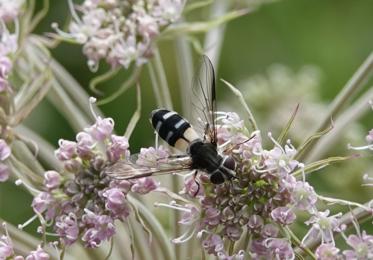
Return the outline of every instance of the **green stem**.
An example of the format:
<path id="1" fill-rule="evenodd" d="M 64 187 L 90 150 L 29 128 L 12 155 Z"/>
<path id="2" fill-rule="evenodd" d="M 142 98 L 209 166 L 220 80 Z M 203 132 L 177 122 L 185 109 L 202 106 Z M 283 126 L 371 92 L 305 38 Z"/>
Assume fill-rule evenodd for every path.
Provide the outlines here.
<path id="1" fill-rule="evenodd" d="M 28 33 L 31 33 L 39 23 L 47 14 L 49 10 L 50 5 L 49 0 L 43 0 L 43 6 L 41 10 L 35 15 L 31 22 L 31 24 L 29 28 L 28 29 Z"/>
<path id="2" fill-rule="evenodd" d="M 102 83 L 114 77 L 120 70 L 120 68 L 114 68 L 116 69 L 111 69 L 105 73 L 96 77 L 90 81 L 92 82 L 89 83 L 89 87 L 91 91 L 99 95 L 102 95 L 102 92 L 99 90 L 97 90 L 97 85 Z"/>
<path id="3" fill-rule="evenodd" d="M 165 231 L 159 222 L 155 217 L 146 207 L 131 196 L 127 196 L 130 203 L 137 207 L 143 219 L 146 223 L 147 227 L 152 231 L 153 237 L 158 243 L 165 260 L 169 260 L 176 259 L 170 244 L 169 240 L 166 235 Z"/>
<path id="4" fill-rule="evenodd" d="M 248 118 L 250 125 L 253 131 L 259 130 L 258 129 L 258 127 L 254 117 L 250 109 L 246 103 L 244 98 L 241 92 L 231 84 L 228 82 L 222 79 L 220 80 L 224 83 L 225 83 L 232 92 L 239 100 L 239 101 L 242 105 L 247 113 L 249 117 Z"/>
<path id="5" fill-rule="evenodd" d="M 155 54 L 154 60 L 155 66 L 156 76 L 157 74 L 159 82 L 158 86 L 160 87 L 159 90 L 163 98 L 164 103 L 163 105 L 169 109 L 173 110 L 173 106 L 171 98 L 170 89 L 167 80 L 166 75 L 163 64 L 158 47 L 154 52 Z"/>
<path id="6" fill-rule="evenodd" d="M 36 143 L 38 147 L 37 154 L 37 155 L 46 166 L 52 169 L 62 169 L 62 164 L 59 160 L 58 161 L 54 155 L 55 146 L 54 148 L 49 142 L 48 142 L 43 138 L 32 130 L 27 127 L 23 125 L 20 125 L 15 128 L 17 135 L 20 135 L 19 139 L 24 140 L 22 139 L 27 138 L 31 140 Z"/>
<path id="7" fill-rule="evenodd" d="M 190 99 L 192 83 L 191 79 L 193 78 L 193 73 L 194 73 L 192 57 L 191 49 L 189 45 L 185 36 L 180 35 L 176 38 L 175 43 L 176 64 L 177 68 L 179 84 L 180 88 L 182 109 L 183 115 L 187 118 L 191 118 L 191 99 Z"/>
<path id="8" fill-rule="evenodd" d="M 340 141 L 340 136 L 344 133 L 348 126 L 350 124 L 356 121 L 364 115 L 370 110 L 369 101 L 373 99 L 373 89 L 371 86 L 370 90 L 361 97 L 351 106 L 344 112 L 340 116 L 335 122 L 332 134 L 326 135 L 319 141 L 305 159 L 306 162 L 312 161 L 316 160 L 320 158 L 328 151 L 333 147 L 335 143 Z"/>
<path id="9" fill-rule="evenodd" d="M 126 91 L 138 81 L 141 73 L 142 67 L 140 66 L 138 67 L 136 67 L 132 72 L 131 76 L 120 86 L 118 90 L 109 96 L 97 102 L 97 105 L 103 105 L 109 103 L 117 98 L 121 95 Z"/>
<path id="10" fill-rule="evenodd" d="M 309 255 L 311 258 L 316 260 L 316 256 L 313 253 L 308 247 L 304 247 L 301 243 L 300 239 L 291 231 L 289 227 L 285 227 L 284 230 L 290 237 L 293 243 L 300 249 L 305 253 Z"/>
<path id="11" fill-rule="evenodd" d="M 330 106 L 328 112 L 322 119 L 320 124 L 314 132 L 316 133 L 324 129 L 328 126 L 331 119 L 335 120 L 338 114 L 343 108 L 354 96 L 364 85 L 371 76 L 373 72 L 373 51 L 364 62 L 354 74 L 339 93 Z M 307 156 L 313 149 L 316 143 L 313 143 L 309 146 L 308 146 L 306 151 L 300 159 L 301 160 Z"/>
<path id="12" fill-rule="evenodd" d="M 137 93 L 137 106 L 136 110 L 130 120 L 125 131 L 124 136 L 126 136 L 129 140 L 140 118 L 141 114 L 141 89 L 139 84 L 138 83 L 136 87 Z"/>

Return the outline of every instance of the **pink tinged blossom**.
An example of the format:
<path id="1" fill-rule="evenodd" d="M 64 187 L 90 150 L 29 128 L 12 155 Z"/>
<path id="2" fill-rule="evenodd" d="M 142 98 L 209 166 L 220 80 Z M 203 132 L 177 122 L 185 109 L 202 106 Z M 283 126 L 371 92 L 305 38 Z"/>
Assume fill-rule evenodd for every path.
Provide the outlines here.
<path id="1" fill-rule="evenodd" d="M 366 140 L 369 144 L 373 144 L 373 129 L 371 129 L 366 137 Z"/>
<path id="2" fill-rule="evenodd" d="M 261 235 L 266 238 L 270 238 L 271 237 L 273 238 L 278 236 L 279 232 L 279 228 L 276 226 L 272 224 L 265 224 L 261 232 Z"/>
<path id="3" fill-rule="evenodd" d="M 203 195 L 203 187 L 202 185 L 198 185 L 194 176 L 189 176 L 185 178 L 184 184 L 184 188 L 182 192 L 182 193 L 187 194 L 191 197 L 195 197 Z"/>
<path id="4" fill-rule="evenodd" d="M 291 194 L 291 200 L 295 207 L 301 210 L 307 210 L 311 212 L 313 209 L 317 201 L 317 196 L 312 186 L 310 186 L 307 182 L 297 181 L 295 185 Z"/>
<path id="5" fill-rule="evenodd" d="M 221 214 L 220 210 L 219 210 L 215 208 L 208 208 L 205 212 L 205 214 L 204 223 L 208 225 L 209 226 L 215 226 L 219 224 L 220 222 Z"/>
<path id="6" fill-rule="evenodd" d="M 150 39 L 155 37 L 159 32 L 159 27 L 157 23 L 156 22 L 155 18 L 149 15 L 143 14 L 145 15 L 140 16 L 137 18 L 138 22 L 138 27 L 139 33 L 143 35 L 145 37 L 150 38 Z"/>
<path id="7" fill-rule="evenodd" d="M 8 180 L 10 174 L 10 170 L 9 170 L 8 166 L 2 163 L 0 163 L 0 182 L 4 182 Z"/>
<path id="8" fill-rule="evenodd" d="M 83 132 L 79 132 L 76 137 L 77 143 L 77 154 L 78 154 L 80 158 L 87 160 L 91 159 L 93 156 L 94 155 L 93 150 L 96 145 L 96 143 L 95 141 L 90 134 Z"/>
<path id="9" fill-rule="evenodd" d="M 368 235 L 364 230 L 360 236 L 356 235 L 353 234 L 348 237 L 346 241 L 348 245 L 353 249 L 351 250 L 345 250 L 343 251 L 343 255 L 345 255 L 346 259 L 373 259 L 373 237 L 372 235 Z"/>
<path id="10" fill-rule="evenodd" d="M 73 214 L 72 212 L 67 215 L 63 215 L 59 217 L 58 218 L 54 227 L 57 233 L 64 242 L 67 245 L 71 245 L 78 239 L 79 233 L 79 228 L 77 218 L 74 213 Z"/>
<path id="11" fill-rule="evenodd" d="M 129 150 L 128 152 L 129 145 L 128 140 L 127 138 L 123 136 L 111 135 L 111 142 L 109 146 L 108 145 L 107 154 L 108 160 L 111 162 L 115 162 L 126 157 L 127 156 L 129 156 Z"/>
<path id="12" fill-rule="evenodd" d="M 239 226 L 229 226 L 225 228 L 225 233 L 230 240 L 235 241 L 239 240 L 243 231 Z"/>
<path id="13" fill-rule="evenodd" d="M 59 186 L 61 182 L 61 177 L 59 173 L 55 171 L 51 170 L 44 173 L 44 186 L 51 190 L 59 187 Z"/>
<path id="14" fill-rule="evenodd" d="M 295 258 L 295 255 L 290 243 L 286 240 L 285 239 L 273 238 L 268 238 L 263 242 L 268 251 L 269 255 L 272 256 L 268 259 L 284 259 L 291 260 Z"/>
<path id="15" fill-rule="evenodd" d="M 44 251 L 39 245 L 36 251 L 31 251 L 29 255 L 24 259 L 28 260 L 49 260 L 50 258 L 49 254 Z"/>
<path id="16" fill-rule="evenodd" d="M 223 241 L 221 237 L 215 234 L 211 234 L 202 242 L 202 246 L 209 254 L 213 254 L 215 255 L 219 252 L 224 250 L 224 245 Z"/>
<path id="17" fill-rule="evenodd" d="M 119 218 L 123 220 L 130 214 L 130 209 L 126 201 L 125 195 L 120 189 L 116 188 L 112 188 L 107 190 L 103 193 L 103 197 L 107 198 L 106 199 L 105 207 L 110 211 L 115 218 Z"/>
<path id="18" fill-rule="evenodd" d="M 196 207 L 193 205 L 186 205 L 186 209 L 184 210 L 178 223 L 185 225 L 191 225 L 200 219 L 200 210 Z"/>
<path id="19" fill-rule="evenodd" d="M 292 150 L 289 146 L 285 146 L 285 151 L 281 148 L 276 146 L 272 150 L 268 151 L 265 151 L 264 154 L 265 159 L 264 164 L 271 170 L 279 169 L 281 174 L 286 174 L 290 173 L 293 169 L 295 169 L 298 164 L 298 162 L 297 161 L 292 159 L 292 158 L 295 154 L 296 150 Z"/>
<path id="20" fill-rule="evenodd" d="M 285 225 L 289 225 L 293 223 L 295 221 L 296 217 L 295 213 L 290 209 L 287 207 L 278 207 L 271 212 L 271 216 L 273 220 L 280 224 Z"/>
<path id="21" fill-rule="evenodd" d="M 83 217 L 83 222 L 87 225 L 87 229 L 83 235 L 82 239 L 87 247 L 92 248 L 96 248 L 100 246 L 103 241 L 108 240 L 115 234 L 115 230 L 114 221 L 110 216 L 104 215 L 97 215 L 90 211 L 86 210 L 85 209 L 86 213 Z"/>
<path id="22" fill-rule="evenodd" d="M 342 226 L 340 226 L 339 219 L 342 214 L 338 214 L 329 216 L 330 211 L 327 210 L 323 212 L 316 212 L 309 220 L 305 222 L 308 225 L 312 224 L 312 226 L 302 240 L 302 244 L 310 238 L 314 238 L 321 234 L 322 243 L 330 243 L 334 244 L 334 239 L 333 232 L 342 232 Z"/>
<path id="23" fill-rule="evenodd" d="M 75 142 L 61 139 L 57 142 L 59 143 L 59 148 L 55 151 L 55 155 L 60 161 L 64 161 L 69 160 L 76 156 L 77 155 L 76 151 L 77 145 Z"/>
<path id="24" fill-rule="evenodd" d="M 258 233 L 259 233 L 262 228 L 264 224 L 263 218 L 258 215 L 251 215 L 247 224 L 247 226 L 250 230 L 251 231 Z"/>
<path id="25" fill-rule="evenodd" d="M 0 139 L 0 161 L 4 161 L 5 160 L 10 156 L 11 152 L 11 150 L 7 143 L 4 141 L 6 140 Z"/>
<path id="26" fill-rule="evenodd" d="M 146 194 L 156 189 L 159 185 L 153 178 L 149 177 L 143 177 L 145 178 L 141 178 L 137 179 L 131 189 L 132 192 L 135 192 L 141 194 Z"/>
<path id="27" fill-rule="evenodd" d="M 0 77 L 5 79 L 7 78 L 9 73 L 10 73 L 12 67 L 12 63 L 10 59 L 6 56 L 0 56 Z"/>
<path id="28" fill-rule="evenodd" d="M 166 162 L 169 155 L 167 150 L 161 146 L 157 149 L 153 147 L 145 148 L 141 148 L 140 153 L 136 162 L 139 165 L 149 167 L 156 167 L 159 163 L 163 163 Z"/>
<path id="29" fill-rule="evenodd" d="M 88 128 L 85 128 L 85 131 L 91 135 L 94 139 L 98 141 L 102 141 L 108 138 L 109 138 L 112 133 L 114 126 L 114 122 L 112 118 L 106 118 L 102 119 L 101 117 L 97 117 L 96 122 L 95 124 Z"/>
<path id="30" fill-rule="evenodd" d="M 32 207 L 35 212 L 40 214 L 42 213 L 51 207 L 51 206 L 55 201 L 53 197 L 50 193 L 46 192 L 42 192 L 40 193 L 34 197 L 32 204 Z"/>
<path id="31" fill-rule="evenodd" d="M 13 1 L 5 0 L 0 0 L 0 20 L 1 18 L 4 22 L 8 22 L 13 20 L 16 19 L 19 14 L 21 8 L 24 2 L 24 0 L 11 0 Z"/>
<path id="32" fill-rule="evenodd" d="M 68 171 L 73 173 L 77 173 L 80 169 L 81 171 L 82 166 L 81 162 L 79 160 L 75 159 L 69 159 L 71 160 L 67 160 L 63 162 L 64 168 Z"/>
<path id="33" fill-rule="evenodd" d="M 7 259 L 14 255 L 13 245 L 11 239 L 7 236 L 4 235 L 0 237 L 0 259 Z"/>
<path id="34" fill-rule="evenodd" d="M 326 243 L 325 244 L 321 244 L 316 250 L 315 253 L 317 260 L 334 260 L 339 258 L 339 251 L 341 251 L 332 244 Z"/>

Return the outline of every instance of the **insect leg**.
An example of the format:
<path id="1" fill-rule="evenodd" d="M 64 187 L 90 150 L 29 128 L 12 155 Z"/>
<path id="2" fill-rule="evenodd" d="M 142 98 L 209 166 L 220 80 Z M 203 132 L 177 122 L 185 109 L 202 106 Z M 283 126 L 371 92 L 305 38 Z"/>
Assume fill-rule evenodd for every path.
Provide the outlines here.
<path id="1" fill-rule="evenodd" d="M 196 179 L 198 172 L 198 170 L 196 170 L 193 175 L 193 178 L 195 182 L 197 185 L 197 190 L 194 194 L 193 197 L 196 197 L 200 190 L 200 184 Z"/>
<path id="2" fill-rule="evenodd" d="M 159 141 L 158 143 L 159 139 L 159 136 L 157 131 L 155 131 L 155 148 L 158 149 L 158 145 Z"/>

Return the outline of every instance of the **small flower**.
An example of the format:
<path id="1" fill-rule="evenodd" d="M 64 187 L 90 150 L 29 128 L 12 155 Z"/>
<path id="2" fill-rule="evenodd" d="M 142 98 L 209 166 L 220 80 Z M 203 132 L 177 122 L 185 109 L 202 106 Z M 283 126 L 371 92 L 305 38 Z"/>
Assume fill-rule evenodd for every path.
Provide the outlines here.
<path id="1" fill-rule="evenodd" d="M 35 212 L 40 214 L 44 212 L 48 209 L 50 208 L 50 207 L 55 201 L 53 197 L 50 193 L 46 192 L 42 192 L 35 196 L 32 203 L 32 207 Z"/>
<path id="2" fill-rule="evenodd" d="M 129 156 L 129 150 L 128 152 L 129 145 L 128 140 L 126 137 L 122 136 L 112 135 L 111 138 L 111 143 L 108 148 L 107 151 L 108 160 L 111 162 L 115 162 L 126 157 L 127 156 Z"/>
<path id="3" fill-rule="evenodd" d="M 152 178 L 146 177 L 142 178 L 137 179 L 131 189 L 132 192 L 135 192 L 141 194 L 146 194 L 156 189 L 159 185 L 159 183 L 155 182 L 156 181 Z"/>
<path id="4" fill-rule="evenodd" d="M 12 242 L 8 236 L 6 236 L 4 235 L 0 237 L 0 259 L 7 259 L 14 255 L 13 245 Z"/>
<path id="5" fill-rule="evenodd" d="M 276 226 L 272 224 L 265 224 L 263 228 L 261 233 L 262 237 L 267 238 L 273 237 L 271 238 L 273 238 L 278 236 L 279 232 L 279 228 Z"/>
<path id="6" fill-rule="evenodd" d="M 295 221 L 296 217 L 295 213 L 293 213 L 291 209 L 287 207 L 278 207 L 271 212 L 271 216 L 273 219 L 275 221 L 283 225 L 289 225 Z"/>
<path id="7" fill-rule="evenodd" d="M 372 235 L 368 235 L 364 230 L 361 235 L 355 235 L 353 234 L 348 237 L 346 241 L 348 245 L 353 249 L 351 250 L 345 250 L 343 251 L 343 255 L 345 255 L 346 259 L 372 259 L 373 257 L 373 237 Z"/>
<path id="8" fill-rule="evenodd" d="M 79 229 L 76 215 L 71 212 L 67 215 L 63 215 L 58 217 L 56 222 L 55 225 L 55 229 L 57 233 L 62 238 L 66 245 L 70 245 L 74 243 L 78 238 L 79 234 Z"/>
<path id="9" fill-rule="evenodd" d="M 49 254 L 44 251 L 39 245 L 36 251 L 31 251 L 29 255 L 24 259 L 28 260 L 49 260 L 50 258 Z"/>
<path id="10" fill-rule="evenodd" d="M 24 2 L 24 0 L 14 0 L 10 1 L 4 0 L 0 0 L 0 19 L 1 19 L 6 22 L 14 20 L 19 14 L 19 12 Z"/>
<path id="11" fill-rule="evenodd" d="M 77 143 L 76 149 L 78 154 L 80 158 L 89 160 L 90 159 L 93 157 L 93 151 L 92 151 L 96 145 L 96 143 L 93 139 L 90 134 L 83 132 L 79 132 L 76 137 Z"/>
<path id="12" fill-rule="evenodd" d="M 85 129 L 85 131 L 91 135 L 94 139 L 98 141 L 102 141 L 107 138 L 111 136 L 114 126 L 114 122 L 112 118 L 106 118 L 102 119 L 101 117 L 97 117 L 96 119 L 96 123 L 92 126 L 88 128 Z"/>
<path id="13" fill-rule="evenodd" d="M 58 157 L 56 158 L 62 161 L 70 160 L 71 159 L 77 155 L 76 150 L 77 146 L 76 142 L 61 139 L 58 141 L 59 147 L 55 152 L 55 156 Z"/>
<path id="14" fill-rule="evenodd" d="M 268 250 L 267 252 L 270 257 L 266 259 L 288 259 L 290 260 L 295 258 L 295 255 L 290 243 L 286 240 L 285 239 L 271 238 L 267 238 L 263 243 L 267 249 Z"/>
<path id="15" fill-rule="evenodd" d="M 115 234 L 115 228 L 113 219 L 109 216 L 105 215 L 98 215 L 86 209 L 86 213 L 83 217 L 83 221 L 87 227 L 87 229 L 83 235 L 82 239 L 86 244 L 87 247 L 94 248 L 99 247 L 103 241 L 108 240 Z"/>
<path id="16" fill-rule="evenodd" d="M 300 209 L 301 210 L 307 210 L 311 212 L 313 210 L 314 206 L 317 201 L 317 196 L 312 186 L 311 186 L 306 182 L 301 181 L 297 181 L 293 189 L 292 196 L 292 202 L 296 208 Z"/>
<path id="17" fill-rule="evenodd" d="M 0 139 L 0 161 L 4 161 L 5 160 L 10 156 L 11 152 L 11 150 L 7 143 L 4 141 L 6 140 Z"/>
<path id="18" fill-rule="evenodd" d="M 10 174 L 10 170 L 9 170 L 8 166 L 2 163 L 0 163 L 0 182 L 4 182 L 8 179 Z"/>
<path id="19" fill-rule="evenodd" d="M 202 247 L 210 254 L 218 255 L 216 254 L 224 250 L 224 246 L 223 241 L 220 236 L 213 234 L 211 235 L 209 235 L 202 243 Z"/>
<path id="20" fill-rule="evenodd" d="M 323 244 L 322 244 L 316 249 L 315 254 L 317 259 L 320 260 L 335 260 L 339 258 L 340 258 L 339 251 L 341 251 L 332 244 L 326 243 L 325 243 Z"/>
<path id="21" fill-rule="evenodd" d="M 44 186 L 48 188 L 49 189 L 53 189 L 58 188 L 61 182 L 61 177 L 59 173 L 55 171 L 48 171 L 44 173 Z"/>
<path id="22" fill-rule="evenodd" d="M 339 218 L 342 214 L 338 214 L 330 216 L 329 215 L 330 212 L 331 211 L 327 210 L 323 212 L 316 212 L 309 220 L 305 222 L 307 225 L 312 224 L 311 228 L 304 237 L 302 241 L 302 245 L 308 238 L 312 238 L 320 234 L 321 234 L 322 243 L 330 243 L 335 244 L 334 239 L 333 232 L 341 232 L 342 230 L 339 223 Z"/>
<path id="23" fill-rule="evenodd" d="M 112 188 L 107 190 L 103 193 L 103 195 L 106 199 L 105 207 L 112 213 L 115 218 L 124 219 L 130 214 L 130 210 L 128 205 L 127 204 L 126 200 L 125 195 L 120 189 L 116 188 Z"/>
<path id="24" fill-rule="evenodd" d="M 162 163 L 166 161 L 169 155 L 167 150 L 162 146 L 158 148 L 151 147 L 147 148 L 142 148 L 140 149 L 140 153 L 136 162 L 136 164 L 143 166 L 152 167 L 156 167 L 160 163 Z"/>

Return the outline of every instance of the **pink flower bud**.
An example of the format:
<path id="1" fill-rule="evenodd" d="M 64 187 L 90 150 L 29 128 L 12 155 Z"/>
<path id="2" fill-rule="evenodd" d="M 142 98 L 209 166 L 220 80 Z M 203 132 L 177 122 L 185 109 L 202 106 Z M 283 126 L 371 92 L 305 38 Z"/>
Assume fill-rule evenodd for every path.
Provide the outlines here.
<path id="1" fill-rule="evenodd" d="M 58 188 L 61 182 L 61 177 L 59 173 L 55 171 L 48 171 L 44 173 L 44 185 L 49 189 L 53 189 Z"/>

